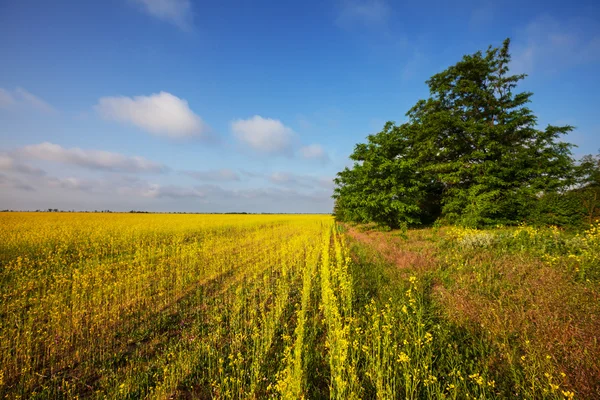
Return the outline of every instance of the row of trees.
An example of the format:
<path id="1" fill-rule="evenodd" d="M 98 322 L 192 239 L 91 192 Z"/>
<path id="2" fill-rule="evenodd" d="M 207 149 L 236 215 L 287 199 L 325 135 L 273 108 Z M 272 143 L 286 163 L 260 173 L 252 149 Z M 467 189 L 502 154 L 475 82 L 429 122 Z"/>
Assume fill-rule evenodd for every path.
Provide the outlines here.
<path id="1" fill-rule="evenodd" d="M 560 141 L 561 136 L 573 130 L 572 126 L 548 126 L 543 130 L 538 129 L 536 115 L 526 106 L 533 94 L 529 92 L 516 92 L 517 85 L 526 75 L 509 75 L 510 54 L 508 38 L 501 47 L 465 56 L 461 61 L 428 79 L 430 98 L 418 101 L 407 113 L 408 121 L 400 126 L 389 121 L 381 132 L 368 136 L 366 143 L 357 144 L 351 158 L 355 165 L 338 173 L 334 193 L 336 218 L 346 221 L 372 222 L 394 228 L 429 223 L 436 221 L 474 227 L 501 224 L 514 224 L 522 222 L 564 225 L 576 225 L 586 218 L 590 220 L 597 215 L 600 196 L 600 157 L 587 155 L 579 164 L 573 160 L 571 150 L 573 145 Z"/>

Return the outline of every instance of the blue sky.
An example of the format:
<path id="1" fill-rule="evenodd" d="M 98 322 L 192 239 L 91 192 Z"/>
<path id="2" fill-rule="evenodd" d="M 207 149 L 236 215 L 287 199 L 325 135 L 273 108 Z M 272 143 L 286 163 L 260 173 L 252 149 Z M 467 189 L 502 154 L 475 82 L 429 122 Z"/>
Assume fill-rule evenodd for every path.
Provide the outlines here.
<path id="1" fill-rule="evenodd" d="M 532 108 L 539 117 L 539 125 L 568 123 L 578 128 L 564 140 L 577 144 L 576 156 L 600 150 L 600 73 L 600 8 L 592 1 L 571 2 L 473 1 L 403 3 L 389 0 L 239 1 L 206 2 L 186 0 L 0 1 L 0 208 L 23 209 L 131 210 L 216 212 L 237 211 L 262 212 L 331 212 L 332 177 L 345 166 L 355 144 L 381 128 L 386 120 L 402 122 L 406 111 L 428 93 L 424 80 L 468 54 L 512 38 L 513 71 L 530 74 L 519 88 L 534 92 Z"/>

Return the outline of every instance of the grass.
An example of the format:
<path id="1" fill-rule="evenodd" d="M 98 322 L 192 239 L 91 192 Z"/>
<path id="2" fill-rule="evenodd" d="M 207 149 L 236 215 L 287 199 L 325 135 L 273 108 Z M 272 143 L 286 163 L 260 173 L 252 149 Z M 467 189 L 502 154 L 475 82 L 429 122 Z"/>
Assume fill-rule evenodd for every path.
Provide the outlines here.
<path id="1" fill-rule="evenodd" d="M 364 298 L 374 298 L 378 309 L 397 317 L 402 315 L 402 292 L 412 277 L 421 283 L 412 291 L 420 294 L 420 311 L 412 315 L 413 322 L 432 334 L 433 362 L 422 355 L 415 368 L 430 370 L 435 380 L 422 376 L 415 393 L 407 392 L 410 382 L 397 386 L 403 391 L 399 397 L 430 398 L 517 398 L 600 398 L 600 352 L 596 333 L 600 327 L 600 294 L 597 275 L 600 266 L 595 257 L 600 251 L 597 226 L 578 236 L 552 229 L 536 229 L 528 227 L 482 231 L 460 229 L 424 230 L 408 231 L 406 239 L 394 233 L 366 232 L 351 228 L 352 243 Z M 419 337 L 419 331 L 415 330 L 404 338 L 394 339 L 395 344 L 407 339 L 410 348 L 410 338 Z M 366 264 L 376 266 L 368 269 L 359 266 Z"/>
<path id="2" fill-rule="evenodd" d="M 384 232 L 335 224 L 329 216 L 252 216 L 0 213 L 0 398 L 68 399 L 73 398 L 189 398 L 378 399 L 600 398 L 600 347 L 596 339 L 600 326 L 600 232 L 597 225 L 578 235 L 550 228 L 498 228 L 484 231 L 450 228 Z"/>

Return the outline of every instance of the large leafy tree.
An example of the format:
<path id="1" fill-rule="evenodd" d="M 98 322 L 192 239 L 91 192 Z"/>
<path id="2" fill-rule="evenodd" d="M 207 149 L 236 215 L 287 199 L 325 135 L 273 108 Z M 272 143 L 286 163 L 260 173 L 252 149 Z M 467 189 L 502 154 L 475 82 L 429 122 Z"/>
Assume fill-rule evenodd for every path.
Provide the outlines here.
<path id="1" fill-rule="evenodd" d="M 358 162 L 338 175 L 335 196 L 340 210 L 347 210 L 346 219 L 360 221 L 418 223 L 437 214 L 449 222 L 470 226 L 503 223 L 516 223 L 527 217 L 529 211 L 543 195 L 560 191 L 572 184 L 573 162 L 570 151 L 571 145 L 559 141 L 560 136 L 572 130 L 571 126 L 548 126 L 543 130 L 536 129 L 537 119 L 528 106 L 532 93 L 514 91 L 525 75 L 509 75 L 510 54 L 508 38 L 501 47 L 465 56 L 461 61 L 429 79 L 430 98 L 419 101 L 407 114 L 409 122 L 397 128 L 389 122 L 381 133 L 369 136 L 367 144 L 358 144 L 351 158 Z"/>
<path id="2" fill-rule="evenodd" d="M 343 170 L 334 181 L 337 185 L 334 194 L 336 201 L 336 216 L 340 219 L 361 222 L 373 222 L 395 228 L 419 223 L 423 212 L 421 206 L 426 194 L 426 186 L 421 178 L 415 159 L 408 157 L 409 149 L 409 125 L 396 126 L 389 121 L 382 131 L 367 138 L 367 143 L 357 144 L 353 153 L 350 157 L 354 162 L 354 166 Z"/>

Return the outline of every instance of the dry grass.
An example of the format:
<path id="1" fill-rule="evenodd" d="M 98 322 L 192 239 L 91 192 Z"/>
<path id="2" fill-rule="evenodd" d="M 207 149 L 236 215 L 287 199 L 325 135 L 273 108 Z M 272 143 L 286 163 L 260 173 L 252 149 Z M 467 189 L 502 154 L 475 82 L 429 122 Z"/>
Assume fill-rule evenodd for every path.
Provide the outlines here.
<path id="1" fill-rule="evenodd" d="M 449 285 L 437 285 L 433 294 L 439 302 L 446 317 L 456 325 L 473 326 L 483 329 L 500 350 L 514 338 L 521 349 L 531 357 L 544 358 L 549 354 L 558 369 L 566 374 L 566 382 L 585 398 L 600 398 L 600 349 L 596 333 L 600 331 L 600 294 L 586 286 L 575 282 L 564 273 L 537 260 L 517 255 L 508 255 L 497 257 L 488 253 L 479 253 L 467 258 L 474 265 L 486 265 L 495 271 L 495 282 L 481 281 L 481 275 L 476 268 L 454 271 L 454 282 Z"/>
<path id="2" fill-rule="evenodd" d="M 347 233 L 351 238 L 367 245 L 378 252 L 384 259 L 388 263 L 395 266 L 400 269 L 417 269 L 422 271 L 435 269 L 438 265 L 435 252 L 436 248 L 434 243 L 425 236 L 426 232 L 416 231 L 410 231 L 410 246 L 406 246 L 406 239 L 388 232 L 372 231 L 362 231 L 354 227 L 348 227 Z"/>
<path id="3" fill-rule="evenodd" d="M 404 239 L 393 232 L 362 231 L 349 227 L 349 235 L 355 240 L 374 249 L 381 254 L 385 261 L 403 271 L 430 280 L 432 305 L 440 319 L 445 323 L 480 337 L 493 349 L 485 363 L 500 375 L 520 375 L 518 385 L 527 385 L 530 379 L 543 386 L 547 373 L 563 388 L 569 388 L 582 398 L 600 398 L 600 345 L 597 340 L 600 329 L 600 286 L 592 281 L 578 281 L 566 266 L 567 261 L 548 264 L 535 251 L 504 249 L 494 246 L 467 248 L 455 245 L 444 231 L 422 230 L 408 231 Z"/>

